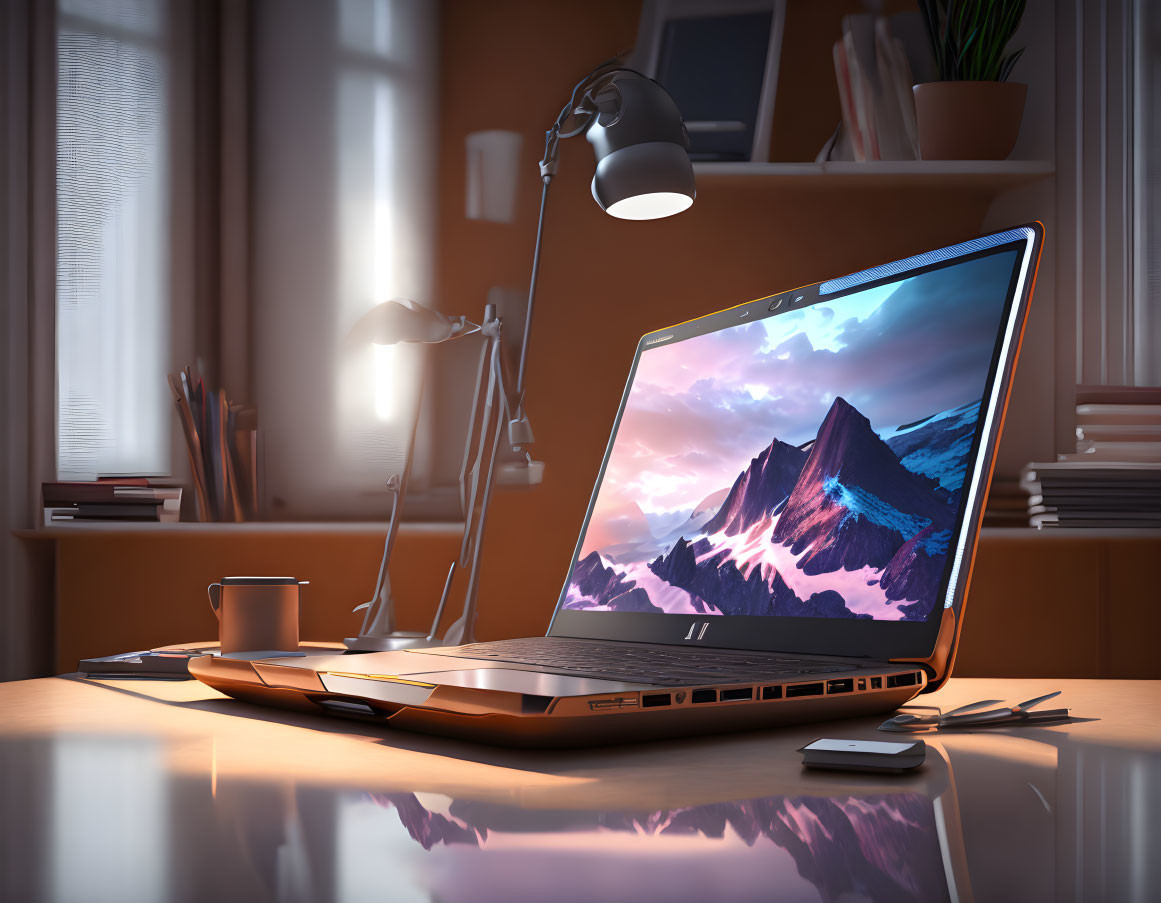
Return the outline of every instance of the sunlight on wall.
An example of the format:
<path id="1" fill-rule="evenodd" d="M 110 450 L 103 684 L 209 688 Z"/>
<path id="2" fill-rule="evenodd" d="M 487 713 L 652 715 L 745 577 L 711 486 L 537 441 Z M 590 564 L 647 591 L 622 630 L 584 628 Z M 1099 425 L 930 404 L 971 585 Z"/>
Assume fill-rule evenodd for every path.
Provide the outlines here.
<path id="1" fill-rule="evenodd" d="M 374 372 L 373 384 L 374 390 L 374 404 L 376 417 L 383 422 L 393 422 L 399 417 L 399 382 L 402 375 L 397 353 L 398 345 L 377 345 L 372 348 Z"/>
<path id="2" fill-rule="evenodd" d="M 399 296 L 431 304 L 436 151 L 437 5 L 419 0 L 341 0 L 327 4 L 259 1 L 257 15 L 255 157 L 264 161 L 256 177 L 256 323 L 258 403 L 267 437 L 267 487 L 280 510 L 297 515 L 382 515 L 386 510 L 385 479 L 405 466 L 424 357 L 422 347 L 357 345 L 348 337 L 352 325 L 376 304 Z"/>

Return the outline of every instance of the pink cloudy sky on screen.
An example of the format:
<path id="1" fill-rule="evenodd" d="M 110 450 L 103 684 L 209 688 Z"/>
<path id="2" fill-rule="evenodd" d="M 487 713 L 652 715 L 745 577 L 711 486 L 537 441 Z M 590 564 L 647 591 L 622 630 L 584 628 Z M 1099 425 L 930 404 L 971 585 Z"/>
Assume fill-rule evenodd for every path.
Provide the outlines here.
<path id="1" fill-rule="evenodd" d="M 983 392 L 1014 261 L 1014 252 L 1006 252 L 754 322 L 643 352 L 589 530 L 603 534 L 601 519 L 624 517 L 635 505 L 647 513 L 691 509 L 711 493 L 729 487 L 748 462 L 776 438 L 797 446 L 812 439 L 835 397 L 840 395 L 866 415 L 879 433 L 887 436 L 897 426 L 979 398 Z"/>

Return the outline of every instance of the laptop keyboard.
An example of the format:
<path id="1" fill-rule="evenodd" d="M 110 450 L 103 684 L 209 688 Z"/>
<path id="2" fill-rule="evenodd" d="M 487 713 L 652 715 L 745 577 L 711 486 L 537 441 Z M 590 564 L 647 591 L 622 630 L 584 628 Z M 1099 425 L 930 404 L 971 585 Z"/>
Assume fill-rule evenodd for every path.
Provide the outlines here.
<path id="1" fill-rule="evenodd" d="M 797 676 L 858 670 L 856 665 L 799 658 L 785 654 L 713 649 L 674 648 L 549 637 L 537 637 L 481 643 L 443 649 L 423 649 L 423 653 L 535 666 L 562 672 L 671 686 L 705 683 L 723 683 L 770 680 L 779 681 Z"/>

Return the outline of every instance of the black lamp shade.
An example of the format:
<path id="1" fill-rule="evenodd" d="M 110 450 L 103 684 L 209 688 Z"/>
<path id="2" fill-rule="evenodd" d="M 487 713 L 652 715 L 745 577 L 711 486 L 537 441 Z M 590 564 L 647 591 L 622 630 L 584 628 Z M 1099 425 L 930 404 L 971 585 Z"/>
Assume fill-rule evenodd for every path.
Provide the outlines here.
<path id="1" fill-rule="evenodd" d="M 696 196 L 693 168 L 687 153 L 688 137 L 678 108 L 668 93 L 657 82 L 632 74 L 618 74 L 601 92 L 601 98 L 614 91 L 617 96 L 617 112 L 601 112 L 585 136 L 593 146 L 598 161 L 592 184 L 593 197 L 608 214 L 625 219 L 652 219 L 672 215 L 688 208 Z"/>

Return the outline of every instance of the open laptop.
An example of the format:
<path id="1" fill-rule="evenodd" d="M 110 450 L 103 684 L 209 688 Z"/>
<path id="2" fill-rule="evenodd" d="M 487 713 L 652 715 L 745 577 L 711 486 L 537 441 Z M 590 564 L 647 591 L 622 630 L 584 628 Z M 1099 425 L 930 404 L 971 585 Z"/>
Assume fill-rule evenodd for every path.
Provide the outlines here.
<path id="1" fill-rule="evenodd" d="M 393 726 L 514 745 L 578 745 L 741 729 L 886 712 L 945 681 L 951 672 L 986 494 L 1042 243 L 1042 226 L 1033 223 L 851 275 L 784 292 L 647 334 L 640 341 L 586 517 L 546 636 L 424 650 L 247 661 L 207 657 L 191 661 L 189 671 L 204 682 L 239 699 L 386 721 Z"/>

